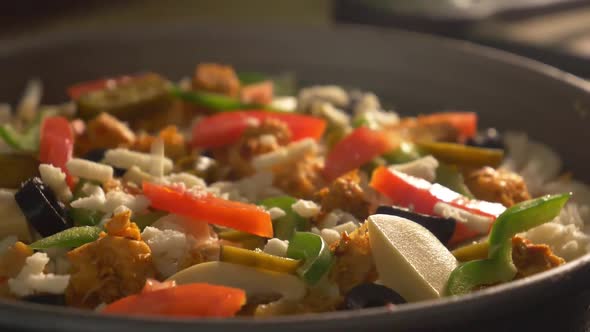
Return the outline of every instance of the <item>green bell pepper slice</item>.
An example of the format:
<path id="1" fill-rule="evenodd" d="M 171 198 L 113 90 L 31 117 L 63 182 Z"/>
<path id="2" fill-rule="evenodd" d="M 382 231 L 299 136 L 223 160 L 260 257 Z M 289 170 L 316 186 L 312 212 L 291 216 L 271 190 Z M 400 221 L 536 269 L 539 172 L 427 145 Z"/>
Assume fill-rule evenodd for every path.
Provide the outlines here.
<path id="1" fill-rule="evenodd" d="M 98 239 L 102 230 L 100 227 L 86 226 L 82 226 L 80 227 L 73 227 L 39 240 L 29 245 L 30 249 L 66 248 L 75 248 Z"/>
<path id="2" fill-rule="evenodd" d="M 287 257 L 304 261 L 302 266 L 297 269 L 297 274 L 307 283 L 314 286 L 330 269 L 334 260 L 333 255 L 328 245 L 319 235 L 308 232 L 296 232 L 289 241 L 289 245 L 287 251 Z"/>
<path id="3" fill-rule="evenodd" d="M 511 238 L 515 235 L 550 221 L 557 216 L 572 194 L 549 195 L 516 204 L 508 209 L 498 217 L 493 226 L 488 240 L 489 244 L 488 259 L 470 261 L 456 268 L 451 274 L 447 283 L 446 291 L 447 295 L 456 295 L 468 293 L 476 287 L 483 285 L 491 285 L 512 280 L 517 272 L 512 260 L 512 251 Z"/>
<path id="4" fill-rule="evenodd" d="M 289 240 L 295 233 L 295 231 L 305 231 L 310 229 L 310 225 L 309 220 L 300 216 L 292 210 L 292 205 L 296 203 L 298 199 L 288 196 L 276 197 L 268 198 L 259 202 L 259 205 L 261 205 L 268 209 L 275 207 L 282 209 L 286 214 L 286 215 L 277 219 L 272 221 L 273 223 L 274 236 L 282 240 Z"/>
<path id="5" fill-rule="evenodd" d="M 229 112 L 237 110 L 252 109 L 261 109 L 265 106 L 254 104 L 246 104 L 237 99 L 220 94 L 201 91 L 186 91 L 174 86 L 171 90 L 172 95 L 184 101 L 209 109 L 218 112 Z"/>
<path id="6" fill-rule="evenodd" d="M 95 226 L 99 224 L 105 214 L 100 211 L 81 208 L 71 208 L 68 213 L 71 218 L 76 226 Z"/>
<path id="7" fill-rule="evenodd" d="M 425 156 L 425 152 L 415 144 L 411 142 L 405 141 L 401 141 L 399 148 L 387 153 L 382 156 L 389 164 L 400 164 L 410 162 Z"/>

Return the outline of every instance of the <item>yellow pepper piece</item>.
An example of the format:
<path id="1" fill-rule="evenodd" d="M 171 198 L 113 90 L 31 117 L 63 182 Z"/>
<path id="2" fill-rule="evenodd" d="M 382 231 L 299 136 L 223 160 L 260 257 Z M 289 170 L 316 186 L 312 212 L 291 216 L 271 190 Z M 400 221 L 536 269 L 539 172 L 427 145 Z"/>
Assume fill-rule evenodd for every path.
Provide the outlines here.
<path id="1" fill-rule="evenodd" d="M 218 233 L 219 238 L 225 240 L 233 242 L 239 243 L 243 248 L 251 250 L 258 248 L 262 248 L 265 243 L 265 239 L 258 236 L 243 232 L 234 230 L 229 230 Z"/>
<path id="2" fill-rule="evenodd" d="M 449 164 L 454 164 L 475 167 L 490 166 L 495 168 L 501 164 L 504 156 L 504 151 L 500 149 L 493 149 L 474 147 L 454 143 L 440 142 L 422 142 L 417 145 L 438 159 Z"/>
<path id="3" fill-rule="evenodd" d="M 480 259 L 484 259 L 488 257 L 489 244 L 487 240 L 485 241 L 479 242 L 460 247 L 452 251 L 452 253 L 455 257 L 455 258 L 461 262 L 465 262 Z"/>
<path id="4" fill-rule="evenodd" d="M 272 255 L 260 252 L 229 246 L 222 245 L 221 248 L 220 261 L 238 264 L 282 273 L 287 273 L 294 274 L 302 261 Z"/>

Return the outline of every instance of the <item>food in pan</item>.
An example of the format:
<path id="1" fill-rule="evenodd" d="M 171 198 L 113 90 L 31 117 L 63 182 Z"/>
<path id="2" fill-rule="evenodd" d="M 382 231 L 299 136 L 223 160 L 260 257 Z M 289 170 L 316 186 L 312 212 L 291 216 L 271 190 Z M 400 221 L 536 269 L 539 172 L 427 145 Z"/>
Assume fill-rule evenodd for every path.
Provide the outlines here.
<path id="1" fill-rule="evenodd" d="M 294 91 L 293 76 L 238 73 L 228 65 L 199 63 L 192 78 L 174 82 L 152 72 L 75 84 L 67 90 L 70 100 L 62 105 L 41 105 L 41 82 L 31 81 L 14 113 L 8 105 L 1 105 L 0 150 L 0 296 L 7 299 L 83 308 L 107 314 L 182 317 L 272 316 L 383 307 L 394 310 L 403 303 L 457 296 L 547 271 L 588 253 L 590 238 L 584 231 L 584 221 L 588 216 L 588 188 L 562 169 L 559 157 L 550 149 L 522 134 L 479 128 L 476 112 L 443 112 L 406 117 L 384 107 L 373 93 L 334 86 L 313 86 Z"/>

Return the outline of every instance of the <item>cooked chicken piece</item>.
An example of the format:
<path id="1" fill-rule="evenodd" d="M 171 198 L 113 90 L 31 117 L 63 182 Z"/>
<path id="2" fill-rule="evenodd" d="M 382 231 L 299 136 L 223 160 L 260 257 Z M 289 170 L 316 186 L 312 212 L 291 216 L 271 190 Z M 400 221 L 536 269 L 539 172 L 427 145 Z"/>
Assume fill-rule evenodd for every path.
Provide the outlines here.
<path id="1" fill-rule="evenodd" d="M 526 277 L 538 273 L 554 268 L 565 263 L 564 259 L 555 255 L 547 245 L 543 244 L 532 244 L 529 240 L 516 236 L 512 238 L 512 256 L 513 262 L 518 271 L 516 277 L 517 279 Z"/>
<path id="2" fill-rule="evenodd" d="M 188 149 L 183 135 L 178 130 L 176 126 L 167 126 L 159 132 L 158 136 L 154 136 L 144 133 L 140 133 L 132 149 L 142 152 L 150 152 L 152 144 L 156 138 L 161 138 L 163 141 L 165 149 L 164 149 L 166 157 L 176 160 L 186 155 Z"/>
<path id="3" fill-rule="evenodd" d="M 121 146 L 125 146 L 132 145 L 135 141 L 136 137 L 134 133 L 127 125 L 111 115 L 107 113 L 102 113 L 88 122 L 85 130 L 81 136 L 77 137 L 75 146 L 77 154 L 82 155 L 92 150 L 102 148 L 115 148 Z"/>
<path id="4" fill-rule="evenodd" d="M 330 273 L 330 280 L 336 282 L 340 289 L 341 294 L 344 294 L 357 285 L 364 282 L 374 282 L 377 278 L 377 273 L 375 264 L 372 256 L 367 224 L 365 223 L 360 227 L 349 235 L 343 233 L 340 241 L 334 245 L 334 253 L 336 261 Z"/>
<path id="5" fill-rule="evenodd" d="M 22 268 L 25 264 L 26 258 L 33 254 L 33 250 L 31 249 L 24 243 L 19 241 L 14 244 L 7 249 L 0 257 L 0 278 L 6 277 L 7 278 L 14 278 L 18 275 Z"/>
<path id="6" fill-rule="evenodd" d="M 138 226 L 129 220 L 130 213 L 126 211 L 113 217 L 106 225 L 107 234 L 102 233 L 100 238 L 94 242 L 82 246 L 69 252 L 67 257 L 72 265 L 72 270 L 70 282 L 66 291 L 66 299 L 69 305 L 80 307 L 93 308 L 102 303 L 109 303 L 126 296 L 137 293 L 143 288 L 147 278 L 154 278 L 156 274 L 152 261 L 150 249 L 145 242 L 141 241 Z"/>
<path id="7" fill-rule="evenodd" d="M 231 66 L 227 66 L 211 63 L 198 64 L 193 77 L 192 84 L 193 89 L 198 90 L 203 90 L 235 97 L 239 96 L 240 86 L 240 82 L 234 70 Z"/>
<path id="8" fill-rule="evenodd" d="M 350 213 L 360 220 L 364 220 L 368 217 L 370 204 L 367 199 L 366 195 L 360 184 L 360 177 L 356 170 L 348 173 L 334 180 L 329 186 L 322 189 L 315 194 L 315 199 L 320 202 L 322 209 L 322 215 L 326 214 L 335 209 L 339 209 Z"/>
<path id="9" fill-rule="evenodd" d="M 471 192 L 476 198 L 488 201 L 500 203 L 508 207 L 531 198 L 527 188 L 526 184 L 521 176 L 513 172 L 502 169 L 497 170 L 490 167 L 483 167 L 483 168 L 468 172 L 465 177 L 465 183 Z"/>
<path id="10" fill-rule="evenodd" d="M 273 170 L 274 176 L 273 184 L 274 186 L 295 197 L 299 197 L 303 199 L 312 199 L 316 191 L 322 186 L 323 186 L 324 180 L 321 174 L 322 164 L 315 155 L 308 155 L 300 161 L 293 163 L 289 163 L 276 168 Z"/>
<path id="11" fill-rule="evenodd" d="M 251 164 L 251 160 L 256 156 L 277 150 L 279 147 L 287 145 L 290 141 L 291 133 L 286 124 L 279 120 L 273 119 L 266 119 L 257 125 L 249 126 L 244 132 L 238 142 L 230 146 L 214 150 L 213 154 L 216 160 L 222 165 L 229 165 L 231 169 L 230 178 L 239 178 L 254 174 L 255 170 Z"/>

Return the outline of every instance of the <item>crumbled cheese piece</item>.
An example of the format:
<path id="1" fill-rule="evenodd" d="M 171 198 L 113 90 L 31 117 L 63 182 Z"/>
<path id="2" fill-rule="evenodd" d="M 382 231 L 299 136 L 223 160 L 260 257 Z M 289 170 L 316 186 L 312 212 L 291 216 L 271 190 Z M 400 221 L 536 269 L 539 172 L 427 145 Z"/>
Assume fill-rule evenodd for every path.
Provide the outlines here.
<path id="1" fill-rule="evenodd" d="M 134 166 L 136 166 L 145 171 L 150 171 L 152 163 L 154 162 L 154 157 L 150 154 L 132 151 L 124 148 L 118 148 L 114 149 L 111 149 L 106 152 L 103 162 L 118 168 L 128 169 Z M 171 159 L 164 157 L 163 160 L 164 173 L 170 172 L 173 168 L 173 163 Z"/>
<path id="2" fill-rule="evenodd" d="M 53 273 L 59 275 L 65 275 L 69 274 L 70 269 L 71 265 L 67 257 L 68 249 L 62 248 L 49 248 L 44 250 L 50 259 L 49 263 L 48 263 L 44 269 L 45 273 Z"/>
<path id="3" fill-rule="evenodd" d="M 351 214 L 347 212 L 343 211 L 339 209 L 335 209 L 330 212 L 320 221 L 318 225 L 321 229 L 326 228 L 333 228 L 338 225 L 346 223 L 351 222 L 358 225 L 358 220 Z"/>
<path id="4" fill-rule="evenodd" d="M 153 176 L 157 178 L 161 178 L 164 174 L 164 161 L 165 155 L 164 148 L 165 150 L 163 139 L 159 138 L 152 143 L 151 147 L 152 163 L 151 162 L 149 173 Z"/>
<path id="5" fill-rule="evenodd" d="M 273 207 L 269 209 L 268 212 L 270 214 L 271 220 L 275 220 L 280 218 L 286 215 L 286 212 L 280 208 L 278 207 Z"/>
<path id="6" fill-rule="evenodd" d="M 181 232 L 169 229 L 163 230 L 148 226 L 144 230 L 141 235 L 142 239 L 150 248 L 154 263 L 159 272 L 165 277 L 169 277 L 178 271 L 178 269 L 187 253 L 191 245 L 191 241 L 190 237 Z"/>
<path id="7" fill-rule="evenodd" d="M 71 206 L 75 208 L 82 208 L 101 211 L 105 213 L 111 213 L 122 205 L 134 212 L 139 212 L 143 211 L 149 207 L 150 203 L 149 199 L 146 196 L 140 195 L 135 196 L 121 191 L 111 191 L 106 194 L 99 188 L 92 196 L 80 198 L 71 203 Z"/>
<path id="8" fill-rule="evenodd" d="M 434 182 L 436 175 L 436 171 L 439 165 L 438 161 L 433 157 L 429 155 L 410 162 L 391 166 L 391 168 L 406 174 L 423 179 L 430 182 Z"/>
<path id="9" fill-rule="evenodd" d="M 314 217 L 315 216 L 319 214 L 320 210 L 320 206 L 316 204 L 316 203 L 312 201 L 299 199 L 297 202 L 292 205 L 292 209 L 298 214 L 303 217 L 308 218 Z"/>
<path id="10" fill-rule="evenodd" d="M 328 245 L 330 245 L 340 240 L 340 233 L 337 231 L 333 229 L 325 228 L 320 231 L 320 236 L 325 240 Z"/>
<path id="11" fill-rule="evenodd" d="M 288 241 L 281 240 L 277 238 L 273 238 L 269 240 L 268 241 L 265 246 L 263 252 L 268 254 L 277 256 L 282 257 L 287 257 Z"/>
<path id="12" fill-rule="evenodd" d="M 126 181 L 134 183 L 138 185 L 140 185 L 145 181 L 154 181 L 154 178 L 149 174 L 143 171 L 139 168 L 136 166 L 132 166 L 134 167 L 129 168 L 125 174 L 123 175 L 123 179 Z"/>
<path id="13" fill-rule="evenodd" d="M 292 112 L 296 110 L 297 108 L 297 98 L 296 98 L 292 96 L 285 96 L 281 97 L 274 97 L 270 104 L 270 108 L 275 109 L 281 110 L 287 112 Z"/>
<path id="14" fill-rule="evenodd" d="M 347 232 L 345 233 L 350 234 L 358 228 L 359 224 L 352 221 L 350 221 L 343 224 L 333 227 L 332 229 L 340 233 Z"/>
<path id="15" fill-rule="evenodd" d="M 43 272 L 45 267 L 50 260 L 46 253 L 38 252 L 26 259 L 25 265 L 19 273 L 16 278 L 10 278 L 8 281 L 9 288 L 11 292 L 19 296 L 27 296 L 36 293 L 40 293 L 63 294 L 69 282 L 70 276 L 66 275 L 44 274 Z"/>
<path id="16" fill-rule="evenodd" d="M 194 169 L 199 172 L 205 172 L 216 163 L 215 159 L 204 156 L 199 156 L 197 160 L 195 162 Z"/>
<path id="17" fill-rule="evenodd" d="M 454 218 L 458 222 L 465 224 L 467 228 L 476 231 L 480 234 L 487 234 L 490 226 L 493 221 L 493 219 L 472 213 L 467 211 L 450 205 L 442 202 L 439 202 L 434 205 L 433 212 L 436 214 L 446 218 Z"/>
<path id="18" fill-rule="evenodd" d="M 164 178 L 168 183 L 180 183 L 184 184 L 185 188 L 192 188 L 196 187 L 202 189 L 206 188 L 207 186 L 204 180 L 196 176 L 189 173 L 182 172 L 180 173 L 173 173 Z"/>
<path id="19" fill-rule="evenodd" d="M 67 168 L 72 175 L 82 178 L 102 182 L 106 182 L 112 179 L 114 171 L 111 166 L 106 165 L 83 159 L 75 158 L 71 158 L 66 164 Z"/>
<path id="20" fill-rule="evenodd" d="M 319 235 L 321 234 L 320 230 L 316 227 L 312 227 L 310 231 L 311 231 L 311 233 Z"/>
<path id="21" fill-rule="evenodd" d="M 269 169 L 277 165 L 293 162 L 302 158 L 308 153 L 317 151 L 318 147 L 316 142 L 311 138 L 308 138 L 291 143 L 287 146 L 283 147 L 271 152 L 259 155 L 253 158 L 252 163 L 253 167 L 257 170 L 262 170 Z"/>
<path id="22" fill-rule="evenodd" d="M 66 182 L 66 176 L 60 168 L 53 166 L 49 164 L 40 164 L 39 169 L 42 181 L 49 186 L 56 195 L 59 200 L 63 202 L 69 202 L 72 197 L 72 193 Z"/>

